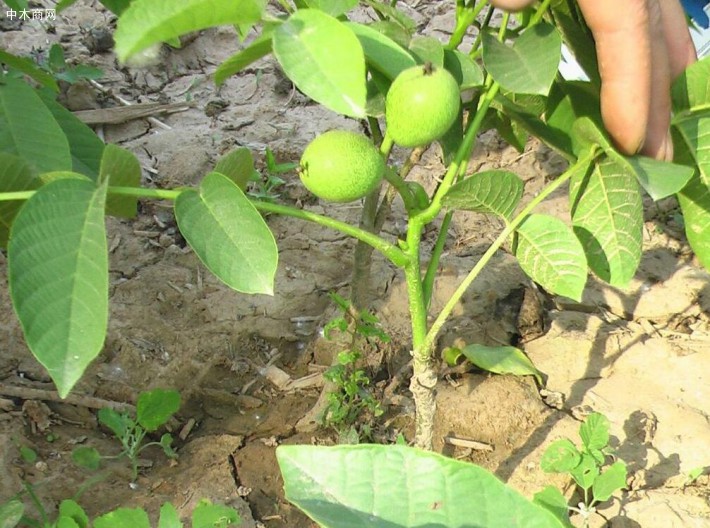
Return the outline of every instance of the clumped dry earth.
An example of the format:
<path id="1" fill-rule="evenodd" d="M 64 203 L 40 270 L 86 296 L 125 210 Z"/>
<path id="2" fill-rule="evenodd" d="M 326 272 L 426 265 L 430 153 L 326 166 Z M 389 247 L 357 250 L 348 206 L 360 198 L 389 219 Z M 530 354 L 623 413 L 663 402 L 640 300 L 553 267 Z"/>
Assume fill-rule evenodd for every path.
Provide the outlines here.
<path id="1" fill-rule="evenodd" d="M 2 396 L 6 387 L 51 389 L 50 381 L 26 349 L 7 294 L 4 256 L 0 257 L 0 502 L 31 482 L 49 510 L 82 488 L 81 503 L 94 515 L 119 506 L 146 506 L 154 519 L 161 502 L 172 501 L 185 516 L 203 496 L 239 508 L 247 526 L 310 527 L 311 523 L 284 500 L 274 452 L 279 443 L 333 443 L 334 434 L 299 422 L 318 399 L 320 387 L 300 388 L 288 383 L 323 370 L 334 350 L 318 333 L 334 312 L 326 292 L 348 295 L 353 242 L 334 232 L 270 215 L 267 220 L 277 239 L 280 255 L 275 296 L 244 296 L 228 290 L 205 270 L 177 232 L 169 204 L 145 201 L 135 221 L 109 220 L 111 315 L 106 347 L 77 387 L 74 394 L 132 403 L 140 391 L 158 387 L 179 389 L 185 402 L 171 426 L 179 440 L 179 460 L 171 464 L 160 452 L 148 450 L 138 483 L 132 487 L 127 463 L 108 463 L 98 479 L 71 464 L 70 453 L 74 445 L 90 445 L 109 455 L 119 447 L 97 423 L 94 411 L 82 405 Z M 629 488 L 592 520 L 596 526 L 667 528 L 710 526 L 708 476 L 690 482 L 686 475 L 695 468 L 710 466 L 710 325 L 710 275 L 695 262 L 683 236 L 674 201 L 649 204 L 644 232 L 646 253 L 631 288 L 622 292 L 591 279 L 582 304 L 536 294 L 510 255 L 501 251 L 463 299 L 440 342 L 443 347 L 458 338 L 489 344 L 508 344 L 522 338 L 524 350 L 547 377 L 543 394 L 532 379 L 490 375 L 476 371 L 447 373 L 440 381 L 436 448 L 455 457 L 481 464 L 529 497 L 549 483 L 570 492 L 568 480 L 543 474 L 538 463 L 547 444 L 563 436 L 576 438 L 580 418 L 595 410 L 610 418 L 614 445 L 630 469 Z M 141 159 L 146 184 L 164 187 L 196 184 L 220 155 L 239 145 L 251 148 L 261 168 L 267 145 L 280 161 L 297 161 L 304 146 L 318 133 L 334 127 L 357 129 L 360 125 L 309 103 L 282 77 L 272 59 L 264 59 L 216 90 L 209 74 L 238 47 L 233 30 L 226 28 L 192 34 L 181 50 L 164 50 L 159 65 L 140 70 L 121 68 L 102 39 L 114 28 L 114 17 L 93 3 L 81 0 L 52 23 L 0 21 L 0 46 L 17 54 L 41 53 L 61 41 L 69 59 L 103 68 L 105 93 L 88 84 L 72 86 L 64 98 L 72 110 L 117 106 L 116 95 L 133 102 L 190 102 L 189 110 L 159 117 L 169 130 L 143 119 L 98 127 L 106 140 L 127 147 Z M 393 341 L 372 354 L 377 395 L 407 359 L 408 323 L 403 277 L 375 255 L 372 284 L 373 305 Z M 433 303 L 435 311 L 445 301 L 501 228 L 496 221 L 476 214 L 460 214 L 453 223 Z M 528 198 L 564 169 L 564 161 L 534 141 L 520 154 L 489 132 L 482 136 L 471 161 L 471 171 L 503 167 L 524 178 Z M 413 405 L 404 384 L 390 400 L 387 412 L 373 428 L 378 439 L 412 434 Z M 278 199 L 356 223 L 360 204 L 336 207 L 315 201 L 290 173 Z M 418 2 L 408 9 L 422 30 L 444 39 L 454 19 L 448 2 Z M 412 176 L 430 189 L 443 170 L 438 151 L 431 149 Z M 451 435 L 492 445 L 493 451 L 472 451 L 443 442 Z M 400 203 L 396 205 L 384 231 L 394 238 L 406 229 Z M 566 218 L 566 198 L 561 192 L 542 206 L 543 211 Z M 40 456 L 34 464 L 21 461 L 19 445 L 31 446 Z M 275 385 L 274 371 L 289 376 Z M 425 242 L 431 246 L 436 235 L 432 229 Z"/>

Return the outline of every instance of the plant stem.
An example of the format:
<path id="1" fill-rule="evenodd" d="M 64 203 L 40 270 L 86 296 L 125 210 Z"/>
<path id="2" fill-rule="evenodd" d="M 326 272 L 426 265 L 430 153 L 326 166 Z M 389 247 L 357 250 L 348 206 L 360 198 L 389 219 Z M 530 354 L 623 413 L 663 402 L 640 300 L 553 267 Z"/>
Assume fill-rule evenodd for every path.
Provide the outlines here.
<path id="1" fill-rule="evenodd" d="M 32 485 L 26 482 L 22 482 L 31 500 L 35 506 L 37 510 L 40 515 L 45 526 L 49 524 L 47 513 L 44 507 L 34 491 Z"/>
<path id="2" fill-rule="evenodd" d="M 433 269 L 424 280 L 428 281 L 427 290 L 424 289 L 420 269 L 419 245 L 424 227 L 441 212 L 443 198 L 466 165 L 487 110 L 499 90 L 498 84 L 490 80 L 484 86 L 485 92 L 479 100 L 476 113 L 472 121 L 468 126 L 462 142 L 442 181 L 433 197 L 430 205 L 424 210 L 410 216 L 407 237 L 407 253 L 410 259 L 405 266 L 405 275 L 408 289 L 412 334 L 413 373 L 410 386 L 415 401 L 416 417 L 416 429 L 415 444 L 422 449 L 432 449 L 434 417 L 436 408 L 435 391 L 437 380 L 437 373 L 432 360 L 433 341 L 421 336 L 422 328 L 427 337 L 427 305 L 429 301 L 434 277 L 439 262 L 430 261 L 429 267 Z M 433 254 L 437 260 L 440 255 Z"/>
<path id="3" fill-rule="evenodd" d="M 149 198 L 171 200 L 175 200 L 183 190 L 177 189 L 171 190 L 136 187 L 122 187 L 112 186 L 108 188 L 108 194 L 113 194 L 129 196 L 134 196 L 140 198 Z M 29 199 L 38 191 L 34 190 L 27 191 L 7 192 L 0 193 L 0 201 L 16 201 Z"/>
<path id="4" fill-rule="evenodd" d="M 378 236 L 372 233 L 346 223 L 325 216 L 283 205 L 260 201 L 251 200 L 251 203 L 259 210 L 279 214 L 313 222 L 326 227 L 331 228 L 353 237 L 371 246 L 379 251 L 393 263 L 396 267 L 404 267 L 408 260 L 407 256 L 401 249 Z"/>
<path id="5" fill-rule="evenodd" d="M 395 188 L 395 189 L 402 199 L 407 211 L 413 211 L 416 207 L 414 196 L 411 190 L 405 181 L 396 171 L 392 170 L 388 167 L 385 172 L 385 178 L 390 185 Z"/>
<path id="6" fill-rule="evenodd" d="M 551 4 L 551 0 L 543 0 L 540 6 L 532 17 L 528 26 L 528 28 L 540 22 L 542 18 L 549 8 L 550 4 Z"/>
<path id="7" fill-rule="evenodd" d="M 431 450 L 433 442 L 433 427 L 436 408 L 435 394 L 434 390 L 437 382 L 437 374 L 430 354 L 422 353 L 425 349 L 421 346 L 427 334 L 427 313 L 424 301 L 420 267 L 420 247 L 422 231 L 425 224 L 416 221 L 411 223 L 407 235 L 407 241 L 409 261 L 405 266 L 405 272 L 411 321 L 412 335 L 413 374 L 409 385 L 415 401 L 416 415 L 416 426 L 415 445 L 423 449 Z"/>
<path id="8" fill-rule="evenodd" d="M 358 239 L 354 252 L 353 259 L 353 267 L 351 283 L 351 302 L 357 311 L 366 309 L 369 302 L 368 293 L 369 293 L 371 262 L 371 258 L 373 247 Z M 380 232 L 376 225 L 376 217 L 379 197 L 381 186 L 378 186 L 376 190 L 369 194 L 365 199 L 359 225 L 360 229 L 375 235 Z"/>
<path id="9" fill-rule="evenodd" d="M 460 8 L 457 5 L 457 14 L 456 27 L 446 46 L 446 49 L 453 50 L 457 48 L 461 43 L 468 29 L 477 17 L 483 8 L 488 4 L 488 0 L 483 0 L 472 7 L 466 7 Z"/>
<path id="10" fill-rule="evenodd" d="M 368 297 L 370 281 L 371 259 L 373 247 L 359 239 L 353 254 L 353 269 L 351 283 L 351 302 L 358 312 L 367 308 L 369 301 Z M 378 185 L 376 189 L 366 196 L 364 202 L 359 224 L 359 228 L 374 235 L 378 235 L 381 230 L 382 224 L 378 225 L 377 219 L 378 209 L 378 201 L 382 186 Z M 368 122 L 374 141 L 380 144 L 380 152 L 384 159 L 387 160 L 393 146 L 393 142 L 389 136 L 383 136 L 377 119 L 368 116 Z"/>
<path id="11" fill-rule="evenodd" d="M 444 324 L 458 302 L 473 281 L 497 251 L 526 218 L 534 208 L 564 183 L 568 181 L 574 173 L 589 166 L 596 155 L 596 148 L 590 150 L 558 178 L 546 186 L 536 197 L 532 199 L 514 219 L 509 223 L 492 244 L 452 295 L 432 325 L 422 345 L 423 351 L 431 350 L 435 340 Z"/>
<path id="12" fill-rule="evenodd" d="M 380 143 L 383 141 L 383 137 L 379 123 L 377 119 L 368 115 L 367 121 L 374 143 Z"/>
<path id="13" fill-rule="evenodd" d="M 443 219 L 439 233 L 434 247 L 432 251 L 423 282 L 423 293 L 425 306 L 428 310 L 430 303 L 439 262 L 444 249 L 449 228 L 453 215 L 453 211 L 447 211 Z"/>
<path id="14" fill-rule="evenodd" d="M 388 133 L 385 133 L 384 137 L 382 138 L 382 142 L 380 146 L 380 151 L 384 158 L 387 160 L 392 149 L 394 145 L 393 139 L 391 137 Z"/>
<path id="15" fill-rule="evenodd" d="M 140 198 L 149 198 L 169 200 L 176 200 L 181 193 L 183 189 L 157 189 L 138 187 L 108 187 L 108 194 L 115 194 L 127 196 L 134 196 Z"/>
<path id="16" fill-rule="evenodd" d="M 29 191 L 24 191 L 8 192 L 0 193 L 0 201 L 21 201 L 26 200 L 32 197 L 36 191 L 31 190 Z"/>
<path id="17" fill-rule="evenodd" d="M 407 260 L 406 255 L 397 247 L 374 234 L 346 223 L 317 214 L 282 205 L 274 204 L 262 201 L 250 200 L 255 207 L 260 210 L 307 220 L 337 230 L 353 237 L 367 244 L 380 251 L 394 264 L 398 267 L 403 267 Z M 178 190 L 170 190 L 124 187 L 109 187 L 109 193 L 147 198 L 175 200 L 182 191 Z M 0 193 L 0 201 L 23 200 L 29 199 L 37 191 L 23 191 L 19 192 Z"/>
<path id="18" fill-rule="evenodd" d="M 471 50 L 468 55 L 475 60 L 482 52 L 481 44 L 483 35 L 487 30 L 495 10 L 494 6 L 490 6 L 489 10 L 488 10 L 474 42 Z"/>

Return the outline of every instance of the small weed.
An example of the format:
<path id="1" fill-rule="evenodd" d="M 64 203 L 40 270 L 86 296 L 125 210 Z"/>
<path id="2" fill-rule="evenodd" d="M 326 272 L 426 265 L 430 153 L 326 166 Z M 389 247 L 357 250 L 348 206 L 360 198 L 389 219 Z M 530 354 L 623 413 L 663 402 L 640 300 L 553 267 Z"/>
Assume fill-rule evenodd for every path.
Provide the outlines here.
<path id="1" fill-rule="evenodd" d="M 117 459 L 126 456 L 131 462 L 134 482 L 138 475 L 138 456 L 147 447 L 155 445 L 160 446 L 168 458 L 177 458 L 176 454 L 172 447 L 172 436 L 168 433 L 162 435 L 159 442 L 152 442 L 144 443 L 146 434 L 157 430 L 160 426 L 164 425 L 180 407 L 180 396 L 178 391 L 157 389 L 139 394 L 135 418 L 129 413 L 122 413 L 106 408 L 100 410 L 98 414 L 99 422 L 110 429 L 121 443 L 123 450 L 116 456 L 103 456 L 93 447 L 80 447 L 75 449 L 71 455 L 76 464 L 91 470 L 97 470 L 102 459 Z"/>
<path id="2" fill-rule="evenodd" d="M 544 453 L 541 462 L 541 468 L 547 473 L 567 473 L 573 478 L 579 489 L 583 500 L 575 507 L 566 505 L 566 501 L 558 489 L 549 486 L 535 496 L 535 501 L 554 511 L 568 509 L 581 515 L 585 527 L 589 525 L 589 520 L 597 505 L 610 499 L 616 491 L 626 488 L 627 470 L 625 463 L 617 460 L 606 468 L 607 457 L 613 457 L 614 452 L 609 445 L 609 420 L 600 413 L 591 413 L 579 428 L 579 435 L 582 441 L 582 447 L 578 448 L 570 439 L 561 439 L 551 444 Z"/>
<path id="3" fill-rule="evenodd" d="M 104 73 L 101 69 L 81 64 L 74 66 L 69 65 L 66 61 L 63 49 L 60 45 L 54 43 L 49 50 L 48 56 L 39 60 L 39 66 L 50 74 L 57 80 L 64 81 L 70 84 L 76 83 L 82 80 L 94 80 L 102 78 Z"/>
<path id="4" fill-rule="evenodd" d="M 368 438 L 372 435 L 369 426 L 363 426 L 358 429 L 354 426 L 365 412 L 377 417 L 384 413 L 380 404 L 368 389 L 370 380 L 363 369 L 357 366 L 362 354 L 356 350 L 345 350 L 338 354 L 336 363 L 324 373 L 324 378 L 334 384 L 335 389 L 328 394 L 328 402 L 323 412 L 322 423 L 336 430 L 339 434 L 341 443 L 358 443 L 361 438 Z M 324 329 L 325 339 L 331 339 L 332 331 L 336 329 L 342 332 L 348 332 L 355 336 L 376 339 L 382 342 L 389 342 L 389 337 L 379 326 L 379 319 L 365 310 L 354 314 L 351 302 L 331 292 L 330 296 L 344 314 L 328 323 Z"/>
<path id="5" fill-rule="evenodd" d="M 0 528 L 14 528 L 18 526 L 24 526 L 32 528 L 64 528 L 93 526 L 95 528 L 113 528 L 121 526 L 136 528 L 150 528 L 149 516 L 143 508 L 119 508 L 96 518 L 91 523 L 87 514 L 77 502 L 71 499 L 63 500 L 59 506 L 57 518 L 52 520 L 31 486 L 26 485 L 26 490 L 39 513 L 40 519 L 28 516 L 24 504 L 16 497 L 0 505 Z M 195 508 L 192 514 L 192 527 L 215 527 L 222 528 L 232 525 L 237 526 L 242 522 L 236 510 L 225 506 L 214 504 L 203 498 Z M 178 510 L 170 503 L 165 503 L 161 506 L 158 526 L 162 528 L 182 528 Z"/>
<path id="6" fill-rule="evenodd" d="M 324 374 L 325 379 L 335 384 L 335 389 L 328 394 L 328 403 L 323 414 L 323 424 L 334 428 L 348 443 L 352 443 L 354 426 L 363 413 L 368 412 L 377 417 L 383 413 L 380 403 L 376 400 L 368 389 L 370 381 L 363 369 L 357 367 L 357 362 L 362 355 L 356 351 L 343 351 L 338 354 L 337 363 L 329 368 Z M 356 440 L 361 435 L 356 435 Z"/>
<path id="7" fill-rule="evenodd" d="M 295 163 L 278 163 L 272 151 L 267 146 L 266 153 L 266 169 L 264 174 L 255 171 L 250 181 L 254 184 L 247 195 L 257 199 L 272 202 L 279 198 L 278 189 L 285 184 L 285 180 L 279 176 L 295 170 L 299 165 Z"/>
<path id="8" fill-rule="evenodd" d="M 684 486 L 689 486 L 695 483 L 700 476 L 706 474 L 706 467 L 701 466 L 693 469 L 689 471 L 686 475 L 686 481 Z"/>

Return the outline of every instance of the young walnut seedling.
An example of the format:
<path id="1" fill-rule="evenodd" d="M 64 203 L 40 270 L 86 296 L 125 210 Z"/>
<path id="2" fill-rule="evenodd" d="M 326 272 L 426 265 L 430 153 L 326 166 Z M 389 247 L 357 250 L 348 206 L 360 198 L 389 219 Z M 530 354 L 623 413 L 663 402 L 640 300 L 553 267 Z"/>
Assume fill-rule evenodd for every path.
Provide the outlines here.
<path id="1" fill-rule="evenodd" d="M 578 448 L 572 441 L 566 438 L 555 441 L 546 449 L 541 461 L 541 468 L 548 473 L 568 473 L 579 487 L 583 500 L 576 506 L 566 506 L 566 500 L 556 488 L 549 486 L 535 496 L 536 502 L 568 509 L 577 513 L 581 516 L 585 527 L 589 525 L 589 519 L 596 511 L 597 505 L 610 499 L 616 491 L 626 488 L 627 470 L 625 462 L 617 460 L 605 468 L 608 457 L 613 457 L 614 451 L 609 445 L 609 420 L 601 413 L 591 413 L 579 428 L 579 435 L 582 441 L 582 447 Z"/>
<path id="2" fill-rule="evenodd" d="M 98 414 L 99 422 L 111 430 L 122 445 L 122 450 L 118 455 L 110 456 L 103 456 L 93 447 L 79 447 L 73 451 L 72 458 L 78 465 L 91 469 L 98 469 L 101 459 L 117 459 L 125 456 L 131 461 L 132 469 L 132 481 L 136 481 L 138 474 L 138 455 L 147 448 L 154 445 L 160 446 L 168 458 L 177 458 L 176 454 L 172 447 L 172 435 L 166 433 L 161 436 L 160 441 L 143 443 L 147 433 L 156 431 L 160 427 L 165 424 L 180 407 L 180 395 L 177 391 L 171 390 L 156 389 L 151 391 L 141 393 L 138 399 L 135 416 L 127 412 L 120 412 L 107 408 L 101 409 Z"/>

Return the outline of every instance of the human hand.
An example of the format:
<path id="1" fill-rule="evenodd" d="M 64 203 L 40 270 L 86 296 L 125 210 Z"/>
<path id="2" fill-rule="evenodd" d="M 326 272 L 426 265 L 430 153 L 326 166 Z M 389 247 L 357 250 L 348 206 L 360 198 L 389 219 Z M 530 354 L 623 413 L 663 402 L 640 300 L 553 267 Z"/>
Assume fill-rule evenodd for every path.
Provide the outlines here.
<path id="1" fill-rule="evenodd" d="M 626 154 L 640 153 L 662 160 L 673 160 L 673 148 L 670 133 L 671 105 L 670 90 L 672 81 L 696 60 L 696 52 L 690 36 L 684 12 L 678 0 L 577 0 L 580 8 L 595 38 L 601 81 L 601 109 L 605 126 L 619 149 Z M 494 6 L 513 11 L 519 10 L 531 4 L 533 0 L 492 0 Z"/>

